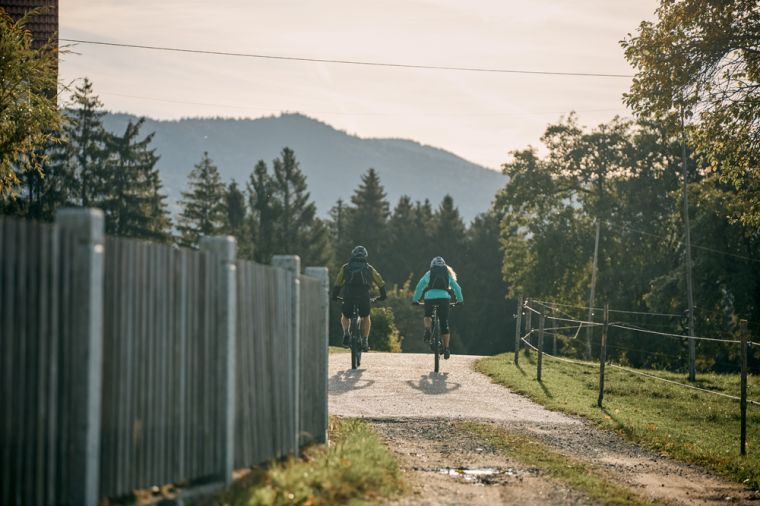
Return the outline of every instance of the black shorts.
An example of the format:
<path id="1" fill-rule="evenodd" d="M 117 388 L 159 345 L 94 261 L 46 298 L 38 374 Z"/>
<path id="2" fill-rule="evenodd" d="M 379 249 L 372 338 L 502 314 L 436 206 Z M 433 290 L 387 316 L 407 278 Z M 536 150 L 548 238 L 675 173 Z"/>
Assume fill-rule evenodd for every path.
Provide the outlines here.
<path id="1" fill-rule="evenodd" d="M 437 315 L 439 320 L 441 332 L 443 334 L 449 333 L 449 329 L 448 320 L 450 299 L 444 298 L 439 299 L 425 299 L 424 304 L 424 315 L 427 317 L 432 317 L 434 307 L 437 306 Z"/>
<path id="2" fill-rule="evenodd" d="M 352 297 L 344 298 L 341 311 L 343 316 L 350 319 L 353 315 L 354 306 L 358 307 L 358 313 L 360 317 L 367 317 L 370 313 L 370 298 L 368 294 L 367 296 L 357 297 Z"/>

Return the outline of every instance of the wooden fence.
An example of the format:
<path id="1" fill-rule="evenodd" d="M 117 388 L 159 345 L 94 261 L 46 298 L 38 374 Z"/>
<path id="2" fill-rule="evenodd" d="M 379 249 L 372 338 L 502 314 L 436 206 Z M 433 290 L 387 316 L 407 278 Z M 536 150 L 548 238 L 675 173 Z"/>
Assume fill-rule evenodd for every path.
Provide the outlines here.
<path id="1" fill-rule="evenodd" d="M 127 239 L 104 237 L 102 213 L 92 210 L 63 210 L 52 225 L 0 218 L 0 505 L 96 504 L 100 497 L 121 496 L 141 487 L 202 479 L 230 480 L 233 467 L 246 467 L 297 452 L 303 443 L 325 440 L 327 409 L 327 268 L 306 268 L 314 277 L 300 275 L 298 257 L 282 257 L 284 269 L 235 259 L 232 238 L 207 238 L 197 251 Z"/>

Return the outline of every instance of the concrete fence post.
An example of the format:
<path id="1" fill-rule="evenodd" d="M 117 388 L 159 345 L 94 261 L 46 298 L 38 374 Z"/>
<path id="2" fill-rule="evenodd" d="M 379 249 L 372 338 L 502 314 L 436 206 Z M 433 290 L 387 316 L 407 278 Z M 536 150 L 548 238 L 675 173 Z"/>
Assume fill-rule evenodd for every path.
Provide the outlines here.
<path id="1" fill-rule="evenodd" d="M 96 209 L 67 208 L 56 211 L 55 221 L 59 228 L 62 248 L 61 265 L 66 281 L 63 296 L 66 309 L 61 313 L 63 345 L 68 347 L 69 364 L 63 364 L 68 376 L 64 388 L 68 390 L 69 405 L 64 406 L 70 421 L 67 446 L 64 459 L 67 476 L 64 495 L 71 504 L 93 506 L 98 505 L 100 469 L 102 368 L 103 358 L 103 297 L 105 241 L 103 212 Z"/>
<path id="2" fill-rule="evenodd" d="M 305 274 L 314 278 L 319 279 L 321 286 L 321 298 L 320 302 L 322 310 L 324 314 L 323 341 L 323 358 L 320 366 L 325 372 L 323 398 L 322 409 L 323 407 L 323 420 L 325 432 L 317 436 L 317 442 L 323 443 L 327 442 L 328 415 L 328 383 L 327 379 L 329 363 L 329 320 L 330 298 L 330 288 L 329 271 L 327 267 L 305 267 Z"/>
<path id="3" fill-rule="evenodd" d="M 297 456 L 300 452 L 300 385 L 301 381 L 300 366 L 300 281 L 299 277 L 300 271 L 300 257 L 296 255 L 275 255 L 272 259 L 272 266 L 281 268 L 291 273 L 293 278 L 292 301 L 292 312 L 293 318 L 291 323 L 292 347 L 292 354 L 291 358 L 293 366 L 294 381 L 291 396 L 291 405 L 293 408 L 294 423 L 293 444 L 294 452 Z"/>
<path id="4" fill-rule="evenodd" d="M 216 306 L 213 325 L 220 356 L 218 364 L 221 381 L 217 386 L 221 412 L 219 414 L 223 431 L 220 473 L 225 483 L 232 483 L 235 452 L 234 432 L 236 409 L 236 320 L 237 316 L 236 287 L 236 240 L 230 236 L 214 236 L 212 237 L 202 237 L 200 241 L 200 250 L 207 253 L 211 256 L 212 269 L 211 274 L 214 284 L 215 290 L 210 299 Z"/>

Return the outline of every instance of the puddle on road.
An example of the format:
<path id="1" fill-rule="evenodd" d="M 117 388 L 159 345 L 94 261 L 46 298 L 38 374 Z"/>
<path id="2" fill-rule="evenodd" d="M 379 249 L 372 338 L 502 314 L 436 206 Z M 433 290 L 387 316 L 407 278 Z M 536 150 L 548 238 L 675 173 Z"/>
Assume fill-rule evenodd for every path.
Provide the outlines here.
<path id="1" fill-rule="evenodd" d="M 449 476 L 463 479 L 466 481 L 488 482 L 495 477 L 512 477 L 517 476 L 516 471 L 511 468 L 505 469 L 492 468 L 488 467 L 480 468 L 461 468 L 439 468 L 436 472 Z"/>

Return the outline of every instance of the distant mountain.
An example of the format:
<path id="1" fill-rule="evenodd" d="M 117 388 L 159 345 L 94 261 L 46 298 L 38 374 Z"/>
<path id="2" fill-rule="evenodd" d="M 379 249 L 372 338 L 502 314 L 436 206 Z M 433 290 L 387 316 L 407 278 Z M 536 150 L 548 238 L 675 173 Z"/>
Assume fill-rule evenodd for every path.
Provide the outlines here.
<path id="1" fill-rule="evenodd" d="M 185 186 L 188 174 L 206 150 L 218 166 L 225 180 L 235 179 L 243 188 L 257 160 L 264 159 L 271 168 L 271 161 L 278 156 L 284 146 L 292 147 L 306 177 L 311 194 L 317 205 L 319 214 L 324 216 L 340 197 L 347 201 L 360 181 L 360 176 L 372 166 L 377 170 L 393 207 L 402 194 L 408 194 L 415 200 L 429 199 L 436 207 L 445 194 L 451 194 L 466 221 L 488 208 L 496 192 L 507 181 L 504 175 L 465 160 L 444 150 L 401 139 L 367 139 L 345 133 L 317 120 L 298 114 L 284 114 L 280 116 L 255 119 L 200 118 L 171 121 L 146 119 L 143 133 L 155 132 L 154 145 L 161 157 L 158 163 L 173 208 Z M 104 122 L 106 128 L 120 134 L 133 116 L 117 113 L 105 115 Z"/>

